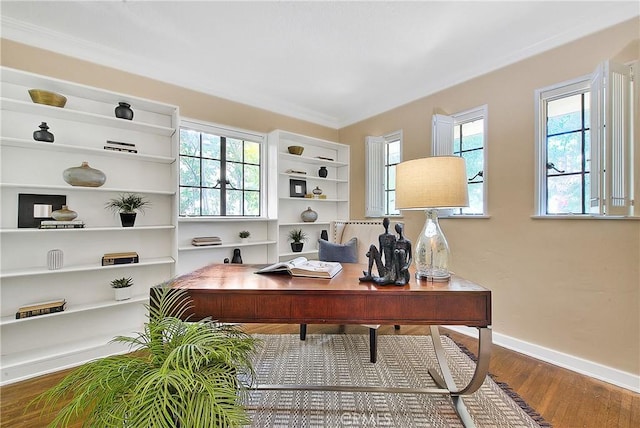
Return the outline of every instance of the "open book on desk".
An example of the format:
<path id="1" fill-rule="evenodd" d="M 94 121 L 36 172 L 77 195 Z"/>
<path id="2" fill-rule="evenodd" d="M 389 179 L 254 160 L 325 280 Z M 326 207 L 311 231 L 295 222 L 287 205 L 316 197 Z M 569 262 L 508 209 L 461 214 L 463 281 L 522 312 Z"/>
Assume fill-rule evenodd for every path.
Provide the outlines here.
<path id="1" fill-rule="evenodd" d="M 257 271 L 256 273 L 288 273 L 293 276 L 306 277 L 325 278 L 329 279 L 333 277 L 342 270 L 342 265 L 337 262 L 328 262 L 313 260 L 309 260 L 304 257 L 298 257 L 289 261 L 276 263 L 265 267 Z"/>

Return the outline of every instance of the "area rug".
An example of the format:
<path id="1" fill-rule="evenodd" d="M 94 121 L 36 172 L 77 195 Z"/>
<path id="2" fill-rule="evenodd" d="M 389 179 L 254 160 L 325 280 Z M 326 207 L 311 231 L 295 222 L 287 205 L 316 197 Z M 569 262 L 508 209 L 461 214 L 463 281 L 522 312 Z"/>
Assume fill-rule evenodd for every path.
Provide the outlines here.
<path id="1" fill-rule="evenodd" d="M 255 334 L 261 343 L 253 360 L 258 384 L 295 384 L 437 388 L 427 371 L 437 366 L 430 336 L 399 335 L 378 335 L 378 359 L 376 364 L 369 363 L 369 336 L 356 334 L 307 335 L 306 341 L 300 341 L 299 335 L 277 335 Z M 450 400 L 446 395 L 403 394 L 348 392 L 298 391 L 268 391 L 252 390 L 244 403 L 251 417 L 251 427 L 272 427 L 400 427 L 461 428 L 462 424 L 455 413 Z M 477 428 L 531 428 L 548 427 L 548 423 L 539 423 L 531 416 L 499 385 L 488 377 L 480 389 L 463 399 Z M 459 386 L 472 377 L 475 362 L 448 337 L 443 335 L 442 339 L 453 377 Z"/>

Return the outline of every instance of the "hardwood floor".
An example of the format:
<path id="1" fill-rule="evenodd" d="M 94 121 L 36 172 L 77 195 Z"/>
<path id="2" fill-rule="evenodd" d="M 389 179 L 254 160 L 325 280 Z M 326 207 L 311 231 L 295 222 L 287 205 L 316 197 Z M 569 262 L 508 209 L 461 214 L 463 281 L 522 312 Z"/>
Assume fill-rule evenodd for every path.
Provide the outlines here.
<path id="1" fill-rule="evenodd" d="M 640 395 L 582 375 L 542 362 L 503 348 L 495 346 L 493 351 L 490 370 L 496 381 L 506 383 L 548 422 L 556 428 L 633 428 L 640 427 Z M 26 405 L 37 395 L 55 384 L 64 376 L 65 372 L 59 372 L 0 388 L 1 411 L 0 416 L 0 426 L 10 428 L 39 428 L 45 426 L 52 416 L 40 418 L 40 410 L 36 408 L 25 409 Z M 298 325 L 252 324 L 245 327 L 246 331 L 253 333 L 273 334 L 282 333 L 298 333 Z M 378 334 L 428 334 L 428 326 L 403 326 L 396 332 L 392 326 L 382 326 Z M 477 340 L 442 328 L 441 333 L 448 333 L 455 340 L 475 353 Z M 331 325 L 308 325 L 308 334 L 329 333 L 339 333 L 339 326 Z M 343 332 L 366 334 L 366 328 L 359 326 L 346 326 Z"/>

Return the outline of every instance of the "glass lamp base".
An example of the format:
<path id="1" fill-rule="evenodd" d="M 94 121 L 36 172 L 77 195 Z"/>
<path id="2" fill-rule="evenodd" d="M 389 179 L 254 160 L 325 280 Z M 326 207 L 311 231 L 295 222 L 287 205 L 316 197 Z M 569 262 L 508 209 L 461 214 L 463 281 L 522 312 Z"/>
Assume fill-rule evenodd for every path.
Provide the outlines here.
<path id="1" fill-rule="evenodd" d="M 418 239 L 415 250 L 416 278 L 421 279 L 426 279 L 430 281 L 447 281 L 450 277 L 449 267 L 450 261 L 450 253 L 447 241 L 439 225 L 436 209 L 426 211 L 426 221 L 423 229 Z"/>
<path id="2" fill-rule="evenodd" d="M 448 282 L 451 276 L 448 271 L 437 271 L 433 271 L 421 272 L 416 272 L 415 276 L 419 280 L 425 280 L 435 282 Z"/>

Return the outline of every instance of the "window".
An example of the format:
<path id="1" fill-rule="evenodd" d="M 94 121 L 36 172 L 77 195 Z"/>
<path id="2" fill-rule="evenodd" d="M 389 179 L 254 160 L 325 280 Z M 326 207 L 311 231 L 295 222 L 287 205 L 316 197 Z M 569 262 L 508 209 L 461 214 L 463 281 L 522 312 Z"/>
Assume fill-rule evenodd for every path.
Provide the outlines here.
<path id="1" fill-rule="evenodd" d="M 366 176 L 365 213 L 367 217 L 377 217 L 401 214 L 395 207 L 395 176 L 396 166 L 402 161 L 402 132 L 398 131 L 381 137 L 367 137 L 365 142 L 366 150 L 365 172 Z"/>
<path id="2" fill-rule="evenodd" d="M 536 143 L 537 147 L 536 184 L 536 215 L 571 215 L 630 216 L 637 215 L 633 209 L 634 192 L 638 192 L 638 186 L 634 186 L 634 163 L 639 162 L 633 150 L 633 67 L 606 62 L 600 65 L 594 74 L 536 91 Z"/>
<path id="3" fill-rule="evenodd" d="M 469 198 L 469 207 L 457 208 L 450 211 L 450 215 L 484 215 L 486 211 L 486 158 L 487 124 L 488 109 L 486 105 L 448 116 L 436 114 L 433 118 L 433 135 L 432 152 L 434 156 L 451 155 L 463 157 L 466 163 Z"/>
<path id="4" fill-rule="evenodd" d="M 263 136 L 220 128 L 214 126 L 183 121 L 180 131 L 179 170 L 179 216 L 260 216 L 262 211 L 262 199 L 261 194 L 263 178 L 262 164 Z"/>

